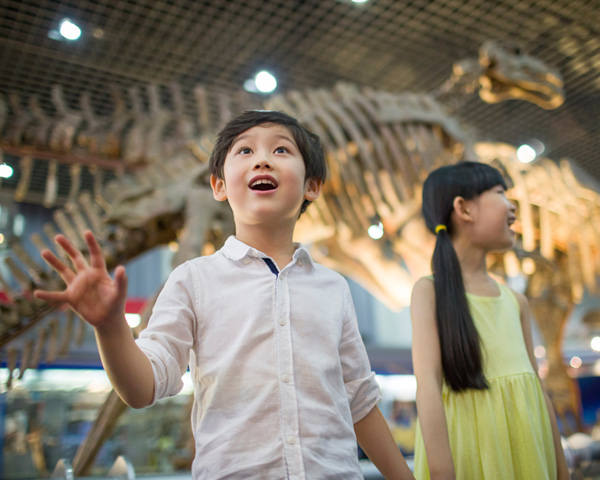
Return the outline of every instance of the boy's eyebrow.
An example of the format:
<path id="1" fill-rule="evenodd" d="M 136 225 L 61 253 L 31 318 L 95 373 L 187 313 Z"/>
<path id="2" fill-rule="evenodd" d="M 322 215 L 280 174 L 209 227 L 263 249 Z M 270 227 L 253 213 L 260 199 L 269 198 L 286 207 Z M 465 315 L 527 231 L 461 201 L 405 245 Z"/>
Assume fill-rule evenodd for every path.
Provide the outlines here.
<path id="1" fill-rule="evenodd" d="M 231 145 L 233 146 L 235 144 L 239 141 L 247 138 L 251 135 L 242 133 L 239 136 L 234 139 Z M 295 146 L 296 142 L 293 139 L 288 136 L 281 134 L 276 134 L 275 137 L 278 138 L 286 140 L 294 144 Z"/>

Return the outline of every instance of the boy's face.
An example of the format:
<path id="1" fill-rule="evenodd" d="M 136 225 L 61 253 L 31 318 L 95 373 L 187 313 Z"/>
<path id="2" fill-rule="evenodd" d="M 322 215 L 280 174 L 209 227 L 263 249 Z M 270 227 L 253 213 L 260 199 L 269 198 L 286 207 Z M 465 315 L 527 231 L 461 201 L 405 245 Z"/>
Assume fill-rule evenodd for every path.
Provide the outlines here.
<path id="1" fill-rule="evenodd" d="M 233 142 L 224 162 L 224 180 L 211 175 L 211 184 L 215 198 L 220 201 L 228 200 L 233 211 L 237 227 L 240 223 L 252 225 L 290 220 L 295 222 L 299 214 L 300 208 L 304 199 L 312 201 L 319 197 L 322 181 L 315 179 L 305 179 L 305 167 L 303 159 L 293 136 L 286 127 L 276 124 L 263 124 L 244 131 Z"/>

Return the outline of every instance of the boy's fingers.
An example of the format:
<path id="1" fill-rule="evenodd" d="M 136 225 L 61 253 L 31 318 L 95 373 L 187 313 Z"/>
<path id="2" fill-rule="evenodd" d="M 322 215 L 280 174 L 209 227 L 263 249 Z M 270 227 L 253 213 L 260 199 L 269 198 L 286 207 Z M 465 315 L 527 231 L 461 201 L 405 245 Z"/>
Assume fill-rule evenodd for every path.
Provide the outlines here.
<path id="1" fill-rule="evenodd" d="M 50 250 L 43 250 L 41 253 L 42 258 L 59 274 L 66 284 L 69 284 L 75 275 L 73 271 L 53 254 Z"/>
<path id="2" fill-rule="evenodd" d="M 66 292 L 50 291 L 38 290 L 34 290 L 34 296 L 39 299 L 52 303 L 63 303 L 67 301 L 67 296 Z"/>
<path id="3" fill-rule="evenodd" d="M 114 278 L 114 279 L 117 285 L 117 288 L 121 291 L 126 290 L 127 286 L 127 277 L 125 269 L 123 266 L 119 266 L 115 269 Z"/>
<path id="4" fill-rule="evenodd" d="M 86 268 L 88 265 L 85 259 L 80 251 L 72 245 L 66 237 L 62 235 L 57 235 L 55 239 L 56 241 L 63 249 L 71 259 L 77 271 L 79 271 Z"/>
<path id="5" fill-rule="evenodd" d="M 90 256 L 90 264 L 93 268 L 97 268 L 106 269 L 106 264 L 104 260 L 102 252 L 100 247 L 92 232 L 88 230 L 84 233 L 84 237 L 86 241 L 89 250 Z"/>

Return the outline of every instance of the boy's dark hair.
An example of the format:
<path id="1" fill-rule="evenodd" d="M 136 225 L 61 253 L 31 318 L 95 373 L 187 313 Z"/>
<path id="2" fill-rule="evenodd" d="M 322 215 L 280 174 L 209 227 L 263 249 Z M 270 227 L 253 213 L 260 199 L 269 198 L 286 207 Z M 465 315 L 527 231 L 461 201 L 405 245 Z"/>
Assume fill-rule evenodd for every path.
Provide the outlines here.
<path id="1" fill-rule="evenodd" d="M 306 173 L 305 179 L 317 179 L 325 181 L 327 174 L 327 169 L 322 144 L 320 138 L 301 125 L 296 119 L 280 111 L 249 110 L 230 120 L 219 133 L 209 161 L 210 173 L 218 178 L 223 179 L 225 159 L 235 139 L 242 133 L 249 129 L 262 124 L 275 124 L 284 126 L 290 131 L 298 147 L 304 161 Z M 305 199 L 299 213 L 303 213 L 311 202 Z"/>
<path id="2" fill-rule="evenodd" d="M 507 189 L 506 182 L 498 170 L 486 164 L 464 161 L 454 165 L 444 166 L 435 170 L 430 173 L 423 186 L 422 203 L 423 214 L 427 228 L 434 234 L 437 225 L 445 225 L 448 230 L 439 230 L 432 259 L 432 269 L 434 276 L 436 319 L 441 352 L 441 360 L 444 377 L 450 388 L 456 392 L 471 388 L 480 390 L 487 389 L 489 385 L 483 373 L 480 339 L 469 310 L 460 264 L 451 240 L 452 229 L 451 218 L 454 198 L 460 196 L 467 200 L 472 199 L 489 189 L 500 185 Z"/>

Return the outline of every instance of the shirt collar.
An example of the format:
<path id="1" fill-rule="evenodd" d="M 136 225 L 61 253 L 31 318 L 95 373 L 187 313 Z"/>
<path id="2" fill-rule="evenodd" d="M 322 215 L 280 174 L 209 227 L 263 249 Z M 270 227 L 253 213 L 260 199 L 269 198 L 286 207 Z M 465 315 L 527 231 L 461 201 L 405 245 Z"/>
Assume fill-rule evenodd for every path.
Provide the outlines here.
<path id="1" fill-rule="evenodd" d="M 220 251 L 228 258 L 235 261 L 239 261 L 245 257 L 268 258 L 268 256 L 256 249 L 245 244 L 232 235 L 226 241 Z M 302 244 L 296 242 L 294 243 L 295 251 L 292 257 L 297 260 L 302 260 L 312 265 L 314 263 L 308 249 Z"/>

